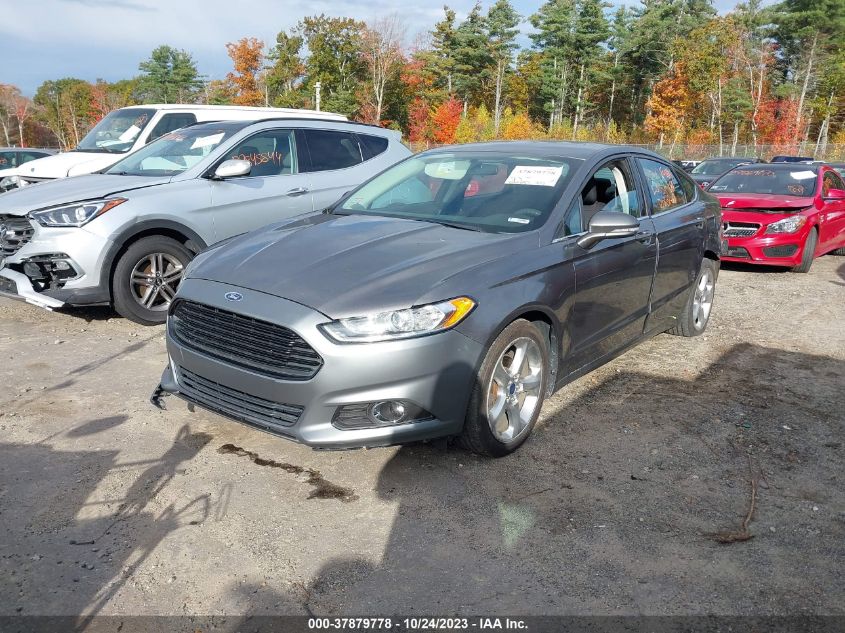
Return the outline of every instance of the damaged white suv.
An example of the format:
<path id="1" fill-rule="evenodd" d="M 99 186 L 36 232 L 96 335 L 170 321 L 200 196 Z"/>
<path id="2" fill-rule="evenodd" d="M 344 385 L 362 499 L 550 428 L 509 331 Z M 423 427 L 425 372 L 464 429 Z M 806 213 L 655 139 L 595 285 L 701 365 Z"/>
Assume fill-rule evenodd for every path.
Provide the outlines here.
<path id="1" fill-rule="evenodd" d="M 131 154 L 99 174 L 64 179 L 12 191 L 0 196 L 0 294 L 52 309 L 68 305 L 112 304 L 121 315 L 142 324 L 163 323 L 187 266 L 198 252 L 221 240 L 287 218 L 325 208 L 365 180 L 411 154 L 395 131 L 344 121 L 301 117 L 253 121 L 225 121 L 199 124 L 173 132 Z"/>

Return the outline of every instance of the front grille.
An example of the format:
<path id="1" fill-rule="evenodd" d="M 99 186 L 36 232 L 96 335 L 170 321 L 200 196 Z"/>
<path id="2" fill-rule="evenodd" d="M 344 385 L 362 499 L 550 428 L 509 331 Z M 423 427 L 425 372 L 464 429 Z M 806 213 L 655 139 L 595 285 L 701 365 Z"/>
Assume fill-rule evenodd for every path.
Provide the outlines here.
<path id="1" fill-rule="evenodd" d="M 730 222 L 725 222 L 723 225 L 723 237 L 748 237 L 752 236 L 758 232 L 761 225 L 756 223 Z"/>
<path id="2" fill-rule="evenodd" d="M 785 245 L 783 246 L 766 247 L 762 250 L 765 256 L 775 258 L 784 258 L 793 256 L 797 250 L 797 245 Z"/>
<path id="3" fill-rule="evenodd" d="M 748 251 L 744 248 L 740 247 L 729 247 L 725 255 L 729 257 L 748 259 L 750 259 L 750 255 Z"/>
<path id="4" fill-rule="evenodd" d="M 197 375 L 181 367 L 178 372 L 179 393 L 187 399 L 213 411 L 240 421 L 271 431 L 281 431 L 295 425 L 304 411 L 303 407 L 279 403 L 254 396 L 225 386 Z"/>
<path id="5" fill-rule="evenodd" d="M 15 254 L 21 248 L 32 239 L 34 232 L 34 228 L 28 219 L 24 217 L 3 215 L 5 216 L 0 216 L 0 257 L 8 257 Z"/>
<path id="6" fill-rule="evenodd" d="M 191 301 L 178 301 L 171 314 L 170 321 L 174 338 L 185 347 L 229 364 L 247 369 L 268 377 L 292 380 L 307 380 L 316 375 L 323 363 L 322 358 L 304 339 L 291 330 L 282 326 Z"/>

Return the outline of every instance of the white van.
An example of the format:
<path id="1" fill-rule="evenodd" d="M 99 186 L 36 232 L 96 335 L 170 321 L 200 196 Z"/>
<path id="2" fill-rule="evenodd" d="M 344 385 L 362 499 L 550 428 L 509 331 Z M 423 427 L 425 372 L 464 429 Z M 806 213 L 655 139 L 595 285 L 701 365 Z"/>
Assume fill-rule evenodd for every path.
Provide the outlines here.
<path id="1" fill-rule="evenodd" d="M 107 115 L 82 139 L 77 147 L 71 151 L 28 162 L 17 168 L 0 170 L 0 192 L 45 181 L 97 172 L 112 165 L 129 153 L 171 131 L 200 122 L 230 120 L 257 120 L 267 118 L 293 118 L 302 117 L 341 121 L 347 121 L 346 117 L 338 114 L 310 110 L 236 106 L 166 104 L 152 104 L 126 107 L 113 111 Z"/>

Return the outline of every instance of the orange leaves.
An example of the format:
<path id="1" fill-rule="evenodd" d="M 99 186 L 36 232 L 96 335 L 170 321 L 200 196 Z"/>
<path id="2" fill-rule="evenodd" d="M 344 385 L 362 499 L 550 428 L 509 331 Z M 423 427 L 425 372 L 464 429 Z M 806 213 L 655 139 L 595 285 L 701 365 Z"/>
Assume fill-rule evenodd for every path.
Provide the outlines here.
<path id="1" fill-rule="evenodd" d="M 264 97 L 259 87 L 258 76 L 262 68 L 264 57 L 263 51 L 264 42 L 257 38 L 252 37 L 241 39 L 234 43 L 230 43 L 226 45 L 228 55 L 233 60 L 234 72 L 227 73 L 227 79 L 235 93 L 233 103 L 241 105 L 256 106 L 263 105 Z"/>
<path id="2" fill-rule="evenodd" d="M 646 130 L 653 135 L 658 136 L 680 132 L 683 127 L 685 118 L 692 104 L 688 79 L 685 74 L 685 67 L 679 63 L 675 67 L 672 73 L 655 84 L 652 94 L 647 103 L 649 114 L 646 118 L 645 123 Z"/>
<path id="3" fill-rule="evenodd" d="M 455 142 L 457 128 L 460 122 L 463 108 L 461 102 L 451 96 L 450 98 L 439 105 L 431 114 L 432 132 L 433 137 L 436 142 L 444 144 L 451 144 Z"/>

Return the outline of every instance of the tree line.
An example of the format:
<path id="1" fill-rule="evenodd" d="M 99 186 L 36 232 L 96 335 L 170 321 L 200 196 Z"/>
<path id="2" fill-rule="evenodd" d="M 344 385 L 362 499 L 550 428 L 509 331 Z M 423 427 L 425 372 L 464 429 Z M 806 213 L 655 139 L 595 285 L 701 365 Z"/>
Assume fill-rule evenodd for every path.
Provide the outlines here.
<path id="1" fill-rule="evenodd" d="M 710 0 L 642 0 L 638 6 L 613 7 L 605 0 L 547 0 L 532 16 L 519 15 L 509 0 L 479 1 L 462 20 L 448 5 L 434 28 L 411 39 L 401 19 L 395 15 L 368 22 L 322 15 L 306 17 L 268 43 L 251 36 L 225 45 L 233 67 L 225 78 L 204 78 L 190 52 L 165 45 L 155 49 L 134 78 L 111 82 L 67 78 L 44 81 L 30 101 L 13 86 L 0 85 L 0 123 L 7 143 L 75 145 L 89 127 L 111 110 L 131 104 L 165 102 L 256 105 L 315 108 L 319 84 L 321 109 L 343 113 L 354 119 L 400 129 L 412 143 L 444 143 L 529 138 L 651 143 L 668 149 L 676 145 L 716 145 L 722 153 L 736 152 L 737 146 L 803 146 L 823 156 L 828 144 L 845 144 L 845 48 L 845 0 L 785 0 L 765 8 L 760 0 L 747 0 L 720 16 Z M 519 30 L 530 24 L 527 39 Z"/>

